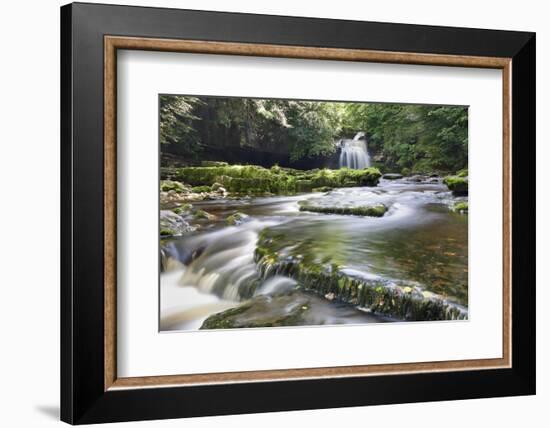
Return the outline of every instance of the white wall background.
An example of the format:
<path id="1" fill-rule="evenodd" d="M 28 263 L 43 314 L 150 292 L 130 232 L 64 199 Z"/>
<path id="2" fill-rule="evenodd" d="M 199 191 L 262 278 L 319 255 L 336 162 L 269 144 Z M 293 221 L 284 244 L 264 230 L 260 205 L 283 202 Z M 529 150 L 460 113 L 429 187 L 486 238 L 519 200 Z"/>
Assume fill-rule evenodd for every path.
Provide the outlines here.
<path id="1" fill-rule="evenodd" d="M 28 0 L 23 2 L 3 2 L 0 11 L 0 27 L 2 44 L 0 74 L 0 189 L 2 200 L 0 211 L 0 327 L 0 420 L 3 427 L 44 427 L 58 425 L 59 385 L 59 80 L 59 7 L 63 2 L 56 0 Z M 537 283 L 538 396 L 532 397 L 508 398 L 356 408 L 149 422 L 138 423 L 142 426 L 230 427 L 331 426 L 352 425 L 426 427 L 444 426 L 448 428 L 490 425 L 504 428 L 524 425 L 541 426 L 548 417 L 543 405 L 550 403 L 550 370 L 548 366 L 550 336 L 545 304 L 550 298 L 548 288 L 550 251 L 543 245 L 550 237 L 547 219 L 550 206 L 545 159 L 550 158 L 548 117 L 550 113 L 549 75 L 550 29 L 547 22 L 549 14 L 544 2 L 536 0 L 495 0 L 483 2 L 471 0 L 449 3 L 433 0 L 387 0 L 383 2 L 360 2 L 356 0 L 341 0 L 334 2 L 283 0 L 264 2 L 241 0 L 165 0 L 119 1 L 127 4 L 348 19 L 536 31 L 537 39 L 538 202 Z"/>

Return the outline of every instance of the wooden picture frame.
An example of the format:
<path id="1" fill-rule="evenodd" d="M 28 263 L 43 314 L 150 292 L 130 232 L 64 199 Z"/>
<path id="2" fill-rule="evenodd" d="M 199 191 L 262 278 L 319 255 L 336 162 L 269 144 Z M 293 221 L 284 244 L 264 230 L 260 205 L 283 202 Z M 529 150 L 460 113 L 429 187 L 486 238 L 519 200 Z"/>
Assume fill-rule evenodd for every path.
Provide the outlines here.
<path id="1" fill-rule="evenodd" d="M 535 169 L 535 35 L 530 33 L 345 21 L 346 32 L 339 31 L 343 21 L 332 20 L 84 4 L 75 3 L 61 8 L 62 196 L 61 390 L 61 419 L 72 424 L 350 406 L 527 394 L 535 393 L 535 250 L 534 193 Z M 409 64 L 454 66 L 501 69 L 503 74 L 503 279 L 503 358 L 472 360 L 277 370 L 127 378 L 116 377 L 116 54 L 120 49 Z"/>

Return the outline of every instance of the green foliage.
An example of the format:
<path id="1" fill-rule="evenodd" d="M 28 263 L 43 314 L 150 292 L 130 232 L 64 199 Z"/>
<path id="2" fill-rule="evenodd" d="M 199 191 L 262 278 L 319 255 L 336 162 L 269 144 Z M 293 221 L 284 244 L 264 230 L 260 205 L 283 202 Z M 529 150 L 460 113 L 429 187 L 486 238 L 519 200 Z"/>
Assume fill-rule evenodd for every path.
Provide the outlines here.
<path id="1" fill-rule="evenodd" d="M 366 131 L 369 137 L 369 151 L 383 155 L 386 166 L 402 171 L 406 168 L 415 172 L 425 172 L 441 170 L 446 171 L 453 171 L 467 166 L 468 124 L 468 108 L 458 107 L 413 105 L 351 103 L 346 105 L 343 128 L 351 135 L 352 131 L 362 130 Z"/>
<path id="2" fill-rule="evenodd" d="M 200 119 L 194 114 L 195 108 L 203 103 L 198 97 L 187 97 L 179 96 L 161 95 L 159 100 L 160 128 L 160 144 L 176 143 L 182 145 L 186 153 L 193 155 L 200 151 L 199 136 L 197 131 L 194 126 L 194 121 Z"/>
<path id="3" fill-rule="evenodd" d="M 343 112 L 343 104 L 339 103 L 317 102 L 303 102 L 293 101 L 288 103 L 288 108 L 286 112 L 288 118 L 289 128 L 288 134 L 291 142 L 290 156 L 291 160 L 297 160 L 302 158 L 322 155 L 325 156 L 332 154 L 336 149 L 334 142 L 341 131 L 341 127 Z"/>
<path id="4" fill-rule="evenodd" d="M 328 156 L 335 152 L 338 139 L 345 137 L 349 138 L 360 131 L 367 132 L 370 155 L 376 155 L 378 165 L 388 172 L 401 171 L 405 168 L 413 172 L 456 171 L 467 167 L 468 123 L 468 112 L 467 107 L 389 104 L 350 103 L 309 101 L 177 96 L 162 95 L 160 99 L 160 143 L 171 143 L 180 145 L 193 159 L 205 147 L 214 144 L 219 140 L 232 140 L 241 145 L 261 149 L 268 149 L 276 145 L 285 145 L 292 161 L 318 156 Z M 201 165 L 207 167 L 228 166 L 221 162 L 203 161 Z"/>

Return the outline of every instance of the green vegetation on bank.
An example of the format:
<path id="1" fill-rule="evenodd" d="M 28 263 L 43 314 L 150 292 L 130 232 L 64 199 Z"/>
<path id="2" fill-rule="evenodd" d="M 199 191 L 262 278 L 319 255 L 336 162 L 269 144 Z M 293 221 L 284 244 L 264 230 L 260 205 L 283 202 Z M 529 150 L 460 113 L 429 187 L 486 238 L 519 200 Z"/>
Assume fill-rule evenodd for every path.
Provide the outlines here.
<path id="1" fill-rule="evenodd" d="M 337 170 L 326 169 L 303 171 L 275 166 L 269 169 L 252 165 L 227 165 L 229 166 L 195 167 L 185 167 L 174 170 L 175 179 L 183 183 L 193 186 L 193 191 L 208 191 L 215 185 L 221 185 L 230 192 L 240 194 L 259 194 L 263 193 L 288 194 L 310 192 L 314 189 L 320 189 L 361 186 L 376 186 L 381 176 L 380 170 L 373 168 L 368 168 L 361 170 L 355 170 L 344 168 Z"/>
<path id="2" fill-rule="evenodd" d="M 291 161 L 320 156 L 329 156 L 337 150 L 335 142 L 342 138 L 352 138 L 359 130 L 367 133 L 369 151 L 377 165 L 384 166 L 387 171 L 422 173 L 436 171 L 456 171 L 467 167 L 468 125 L 468 109 L 461 106 L 442 106 L 330 102 L 264 99 L 180 96 L 162 95 L 160 99 L 160 141 L 164 144 L 178 144 L 180 154 L 188 155 L 189 159 L 200 159 L 200 153 L 220 140 L 231 146 L 248 147 L 262 151 L 275 147 L 288 154 Z M 201 166 L 224 166 L 218 162 L 203 161 Z"/>

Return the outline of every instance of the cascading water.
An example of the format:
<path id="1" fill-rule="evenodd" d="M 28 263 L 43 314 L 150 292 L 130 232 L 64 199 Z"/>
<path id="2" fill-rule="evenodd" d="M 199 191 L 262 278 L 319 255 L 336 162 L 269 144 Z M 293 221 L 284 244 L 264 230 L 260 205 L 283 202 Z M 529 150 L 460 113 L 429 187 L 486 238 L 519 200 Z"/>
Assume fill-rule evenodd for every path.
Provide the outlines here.
<path id="1" fill-rule="evenodd" d="M 441 182 L 414 183 L 403 180 L 385 180 L 376 187 L 352 187 L 308 194 L 205 201 L 194 203 L 195 207 L 216 215 L 217 219 L 201 221 L 199 230 L 188 235 L 164 240 L 161 247 L 162 270 L 160 281 L 160 327 L 161 331 L 198 330 L 215 315 L 250 303 L 252 309 L 242 313 L 237 310 L 232 317 L 250 328 L 257 319 L 265 323 L 299 318 L 303 325 L 323 325 L 349 323 L 382 322 L 387 315 L 393 319 L 462 319 L 467 316 L 468 286 L 467 253 L 467 219 L 450 211 L 448 206 L 456 200 Z M 299 202 L 306 199 L 314 206 L 358 206 L 381 203 L 388 207 L 388 212 L 381 218 L 355 216 L 323 215 L 299 211 Z M 228 226 L 223 219 L 236 211 L 249 215 L 248 220 L 236 226 Z M 322 266 L 324 270 L 296 268 L 301 264 L 305 267 Z M 334 266 L 338 267 L 338 276 L 334 275 Z"/>
<path id="2" fill-rule="evenodd" d="M 339 162 L 340 168 L 345 167 L 353 169 L 363 169 L 370 166 L 370 158 L 367 149 L 367 140 L 364 132 L 358 132 L 353 139 L 344 139 L 340 140 L 340 144 L 341 152 Z"/>

